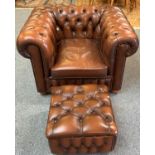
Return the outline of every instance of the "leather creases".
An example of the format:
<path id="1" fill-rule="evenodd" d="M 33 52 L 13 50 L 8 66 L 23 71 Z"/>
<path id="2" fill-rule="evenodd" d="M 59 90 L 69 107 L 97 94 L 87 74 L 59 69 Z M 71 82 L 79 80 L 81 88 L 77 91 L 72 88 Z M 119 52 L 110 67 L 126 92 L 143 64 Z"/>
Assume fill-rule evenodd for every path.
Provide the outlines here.
<path id="1" fill-rule="evenodd" d="M 115 92 L 121 89 L 124 69 L 126 57 L 130 56 L 136 52 L 139 44 L 137 36 L 134 31 L 123 12 L 117 7 L 110 6 L 106 5 L 102 6 L 76 6 L 72 5 L 68 6 L 56 5 L 57 6 L 46 5 L 44 6 L 36 7 L 32 12 L 26 23 L 24 25 L 17 39 L 17 47 L 20 54 L 27 58 L 30 58 L 33 65 L 33 70 L 38 91 L 42 93 L 46 93 L 50 91 L 50 86 L 48 82 L 51 77 L 55 80 L 59 79 L 63 77 L 68 78 L 92 78 L 96 77 L 97 79 L 103 77 L 104 79 L 109 76 L 112 77 L 110 90 Z M 61 44 L 69 41 L 74 42 L 74 40 L 80 40 L 73 45 L 69 44 L 67 48 Z M 82 52 L 80 56 L 87 55 L 89 51 L 93 52 L 92 57 L 79 57 L 78 53 L 79 49 Z M 84 48 L 79 45 L 86 40 L 90 40 L 89 48 L 87 42 Z M 66 60 L 62 59 L 61 51 L 63 51 L 63 57 L 67 55 Z M 75 62 L 78 57 L 82 63 Z M 68 63 L 71 59 L 72 63 Z M 40 85 L 38 81 L 42 81 Z M 96 47 L 94 46 L 97 41 Z M 29 47 L 33 45 L 33 48 Z"/>
<path id="2" fill-rule="evenodd" d="M 72 146 L 71 142 L 67 142 L 69 141 L 76 142 L 79 137 L 80 144 L 76 147 L 81 148 L 84 144 L 89 151 L 88 145 L 87 147 L 87 142 L 82 141 L 90 141 L 90 147 L 96 147 L 96 151 L 100 149 L 93 143 L 96 141 L 96 135 L 102 142 L 101 147 L 104 152 L 103 142 L 105 137 L 103 136 L 108 137 L 110 142 L 112 143 L 107 146 L 110 151 L 113 147 L 113 142 L 117 134 L 117 129 L 114 118 L 112 110 L 111 103 L 108 91 L 108 87 L 106 85 L 86 84 L 84 85 L 72 85 L 66 86 L 66 85 L 58 87 L 51 87 L 51 101 L 47 127 L 46 134 L 48 138 L 50 143 L 53 143 L 53 141 L 57 141 L 58 144 L 62 143 L 58 141 L 60 141 L 64 138 L 69 139 L 63 143 L 66 145 L 66 143 L 70 143 L 67 150 L 69 151 Z M 62 144 L 60 150 L 64 150 L 66 147 Z M 54 146 L 59 147 L 51 144 L 51 147 L 55 150 Z M 99 136 L 102 136 L 101 140 Z M 95 144 L 98 145 L 100 144 Z M 74 140 L 75 137 L 75 141 Z"/>

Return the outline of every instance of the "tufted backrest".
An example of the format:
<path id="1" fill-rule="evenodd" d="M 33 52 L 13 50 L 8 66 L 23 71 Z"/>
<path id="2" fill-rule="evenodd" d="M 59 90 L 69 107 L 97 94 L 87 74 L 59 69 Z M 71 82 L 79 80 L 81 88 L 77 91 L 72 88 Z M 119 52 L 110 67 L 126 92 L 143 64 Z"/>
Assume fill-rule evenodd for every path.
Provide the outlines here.
<path id="1" fill-rule="evenodd" d="M 100 22 L 101 16 L 104 10 L 104 7 L 98 6 L 76 6 L 73 5 L 69 6 L 56 6 L 52 8 L 56 23 L 56 30 L 57 34 L 56 36 L 58 40 L 65 38 L 89 38 L 91 39 L 95 38 L 100 38 Z"/>

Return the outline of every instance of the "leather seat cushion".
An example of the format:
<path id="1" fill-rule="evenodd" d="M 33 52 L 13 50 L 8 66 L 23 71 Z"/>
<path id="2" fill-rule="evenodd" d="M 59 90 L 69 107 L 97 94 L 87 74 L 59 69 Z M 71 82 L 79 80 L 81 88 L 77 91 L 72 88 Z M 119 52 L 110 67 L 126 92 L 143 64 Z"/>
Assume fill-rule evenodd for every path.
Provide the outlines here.
<path id="1" fill-rule="evenodd" d="M 104 64 L 102 59 L 101 58 L 101 54 L 99 50 L 99 42 L 95 41 L 97 40 L 89 39 L 66 39 L 61 41 L 58 47 L 58 52 L 57 54 L 55 63 L 52 68 L 52 76 L 55 77 L 102 77 L 106 75 L 107 73 L 107 66 Z"/>

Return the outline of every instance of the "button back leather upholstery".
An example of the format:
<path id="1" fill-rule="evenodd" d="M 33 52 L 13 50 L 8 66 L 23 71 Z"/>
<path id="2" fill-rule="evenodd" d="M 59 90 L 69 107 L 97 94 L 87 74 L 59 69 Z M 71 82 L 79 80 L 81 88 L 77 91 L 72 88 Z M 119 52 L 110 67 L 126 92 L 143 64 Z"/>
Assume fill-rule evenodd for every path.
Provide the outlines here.
<path id="1" fill-rule="evenodd" d="M 47 125 L 46 135 L 49 140 L 50 148 L 53 153 L 65 153 L 69 154 L 80 153 L 90 153 L 111 151 L 114 147 L 116 140 L 117 133 L 117 129 L 113 114 L 111 103 L 108 92 L 109 92 L 107 86 L 103 85 L 89 84 L 84 85 L 75 85 L 52 87 L 51 90 L 52 95 L 51 100 L 50 108 Z"/>
<path id="2" fill-rule="evenodd" d="M 116 7 L 106 6 L 75 6 L 71 5 L 69 6 L 47 6 L 39 7 L 35 8 L 22 29 L 17 40 L 17 47 L 19 51 L 23 56 L 31 59 L 34 74 L 38 91 L 44 93 L 50 92 L 50 87 L 56 84 L 60 85 L 59 80 L 65 80 L 66 84 L 73 80 L 77 83 L 78 77 L 87 79 L 86 78 L 93 80 L 92 78 L 98 80 L 105 80 L 109 79 L 109 87 L 111 91 L 117 91 L 121 89 L 122 82 L 123 78 L 123 74 L 126 58 L 136 52 L 138 45 L 138 40 L 136 35 L 128 21 L 123 13 L 120 9 Z M 83 61 L 77 67 L 77 63 L 70 62 L 70 64 L 67 62 L 66 65 L 68 64 L 68 68 L 64 68 L 62 61 L 64 56 L 69 52 L 67 47 L 61 44 L 65 42 L 69 45 L 67 40 L 72 40 L 73 43 L 73 39 L 90 39 L 91 41 L 96 40 L 95 42 L 99 42 L 99 46 L 95 47 L 93 42 L 89 47 L 85 46 L 90 53 L 94 52 L 95 48 L 97 54 L 99 50 L 99 55 L 95 54 L 91 57 L 89 62 L 87 57 L 84 57 Z M 78 56 L 77 52 L 70 54 L 73 59 Z M 69 72 L 71 65 L 76 65 L 72 68 L 75 74 Z M 75 47 L 72 46 L 74 50 L 78 51 L 77 45 L 83 41 L 79 41 Z M 87 74 L 85 67 L 82 71 L 82 65 L 87 67 Z M 78 69 L 81 67 L 82 72 L 78 72 Z M 68 58 L 64 60 L 68 62 Z M 93 61 L 98 63 L 94 64 Z M 80 50 L 81 53 L 84 50 Z M 52 82 L 56 80 L 58 82 Z M 66 49 L 61 49 L 64 47 Z M 63 51 L 63 54 L 60 53 Z"/>
<path id="3" fill-rule="evenodd" d="M 102 14 L 104 10 L 104 7 L 96 6 L 89 7 L 85 6 L 79 6 L 81 7 L 76 6 L 66 7 L 61 6 L 58 6 L 54 7 L 54 14 L 57 25 L 56 30 L 57 28 L 57 39 L 60 40 L 63 38 L 87 38 L 91 39 L 93 38 L 95 39 L 100 38 L 101 35 L 100 30 L 100 19 Z"/>

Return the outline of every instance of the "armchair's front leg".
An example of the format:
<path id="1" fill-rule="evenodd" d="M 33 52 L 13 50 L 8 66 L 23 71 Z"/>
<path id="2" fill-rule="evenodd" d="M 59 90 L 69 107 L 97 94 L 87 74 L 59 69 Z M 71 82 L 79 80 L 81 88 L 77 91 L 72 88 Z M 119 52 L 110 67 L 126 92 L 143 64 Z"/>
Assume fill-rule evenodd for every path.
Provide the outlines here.
<path id="1" fill-rule="evenodd" d="M 102 34 L 101 41 L 101 46 L 103 54 L 104 61 L 108 67 L 109 68 L 108 72 L 112 77 L 112 86 L 111 91 L 116 92 L 120 90 L 122 85 L 123 76 L 126 58 L 126 57 L 130 56 L 136 52 L 139 44 L 138 39 L 133 29 L 123 13 L 119 8 L 115 7 L 110 7 L 110 6 L 105 9 L 105 10 L 102 16 L 101 23 L 100 21 Z"/>
<path id="2" fill-rule="evenodd" d="M 45 7 L 39 7 L 35 9 L 34 9 L 31 14 L 27 21 L 23 27 L 17 39 L 17 46 L 19 53 L 25 57 L 30 59 L 32 64 L 33 71 L 36 82 L 37 90 L 41 93 L 47 93 L 46 80 L 49 75 L 50 69 L 53 64 L 54 60 L 55 50 L 55 23 L 52 11 Z"/>

